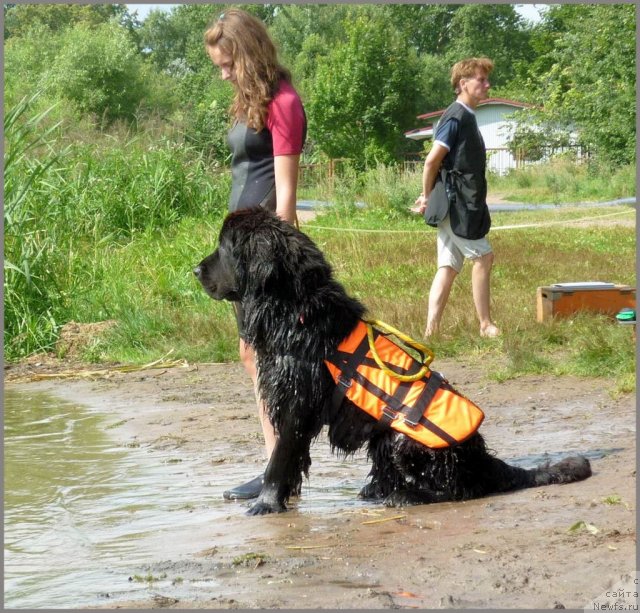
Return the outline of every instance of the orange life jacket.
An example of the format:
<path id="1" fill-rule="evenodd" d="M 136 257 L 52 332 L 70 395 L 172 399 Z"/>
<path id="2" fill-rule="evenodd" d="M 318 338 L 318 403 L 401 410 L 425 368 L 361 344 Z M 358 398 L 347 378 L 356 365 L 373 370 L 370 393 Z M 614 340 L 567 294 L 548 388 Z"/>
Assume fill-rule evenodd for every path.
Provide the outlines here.
<path id="1" fill-rule="evenodd" d="M 337 386 L 333 398 L 334 406 L 338 406 L 345 396 L 361 409 L 379 421 L 431 448 L 440 448 L 454 445 L 464 441 L 477 431 L 484 418 L 484 413 L 472 402 L 454 390 L 441 374 L 430 370 L 375 328 L 373 334 L 375 348 L 386 369 L 381 369 L 372 354 L 367 333 L 367 324 L 361 320 L 354 330 L 339 346 L 335 354 L 325 362 Z M 417 374 L 422 368 L 426 373 L 421 378 L 411 381 L 403 381 L 389 374 L 385 370 L 404 376 Z"/>

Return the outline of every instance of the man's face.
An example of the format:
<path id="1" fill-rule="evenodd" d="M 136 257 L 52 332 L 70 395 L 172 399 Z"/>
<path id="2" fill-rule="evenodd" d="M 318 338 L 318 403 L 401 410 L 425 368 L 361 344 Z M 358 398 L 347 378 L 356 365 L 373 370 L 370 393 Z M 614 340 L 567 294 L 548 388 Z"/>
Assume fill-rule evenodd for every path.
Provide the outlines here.
<path id="1" fill-rule="evenodd" d="M 481 71 L 477 71 L 473 77 L 469 78 L 464 78 L 460 80 L 460 85 L 461 91 L 465 93 L 476 102 L 478 102 L 487 98 L 488 91 L 491 86 L 487 74 Z"/>

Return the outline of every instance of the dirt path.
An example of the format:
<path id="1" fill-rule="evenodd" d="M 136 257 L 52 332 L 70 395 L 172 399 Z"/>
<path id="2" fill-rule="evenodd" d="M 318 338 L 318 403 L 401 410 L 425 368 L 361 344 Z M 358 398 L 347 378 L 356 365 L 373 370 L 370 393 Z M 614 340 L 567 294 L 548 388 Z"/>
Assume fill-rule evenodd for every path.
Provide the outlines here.
<path id="1" fill-rule="evenodd" d="M 612 398 L 604 381 L 540 376 L 499 383 L 491 382 L 477 366 L 436 360 L 433 367 L 444 372 L 455 386 L 478 403 L 488 415 L 482 429 L 489 444 L 503 459 L 531 460 L 546 453 L 557 454 L 579 449 L 591 458 L 594 475 L 585 482 L 539 488 L 467 502 L 388 510 L 374 505 L 319 514 L 299 512 L 295 499 L 288 514 L 254 518 L 245 516 L 242 504 L 230 503 L 224 525 L 212 526 L 209 534 L 192 534 L 197 554 L 184 558 L 168 552 L 162 567 L 147 569 L 154 575 L 169 569 L 183 577 L 179 592 L 170 586 L 142 602 L 107 602 L 101 608 L 296 608 L 588 608 L 604 592 L 622 586 L 623 576 L 635 573 L 635 404 L 633 396 Z M 5 371 L 5 385 L 52 392 L 72 401 L 126 400 L 126 414 L 112 416 L 123 421 L 113 432 L 125 446 L 134 440 L 151 448 L 166 444 L 167 436 L 179 441 L 181 454 L 209 454 L 213 480 L 228 463 L 255 461 L 262 453 L 251 389 L 239 365 L 193 365 L 126 373 L 108 372 L 85 379 L 26 381 L 25 377 L 55 371 L 57 367 L 43 363 Z M 197 584 L 206 578 L 219 583 L 218 595 L 204 597 Z M 249 450 L 251 458 L 229 455 L 233 447 Z M 316 446 L 313 454 L 329 453 L 325 445 Z"/>
<path id="2" fill-rule="evenodd" d="M 599 212 L 592 216 L 587 209 L 584 209 L 584 213 L 580 218 L 573 221 L 555 222 L 564 225 L 569 225 L 576 224 L 583 227 L 587 225 L 636 227 L 636 216 L 628 210 L 617 207 L 620 210 L 615 210 L 611 213 L 605 213 Z M 505 194 L 499 193 L 488 193 L 487 202 L 491 211 L 496 207 L 503 205 L 511 205 L 515 203 L 504 199 Z M 297 211 L 298 220 L 301 226 L 313 220 L 317 217 L 317 211 L 305 209 Z M 543 221 L 540 225 L 545 225 Z M 568 204 L 563 206 L 572 206 Z"/>

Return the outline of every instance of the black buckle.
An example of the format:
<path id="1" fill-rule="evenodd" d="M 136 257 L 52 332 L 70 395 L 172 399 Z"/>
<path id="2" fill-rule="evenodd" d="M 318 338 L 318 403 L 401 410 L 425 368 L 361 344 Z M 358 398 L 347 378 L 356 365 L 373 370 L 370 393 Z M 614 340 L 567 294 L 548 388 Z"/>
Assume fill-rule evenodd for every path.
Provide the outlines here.
<path id="1" fill-rule="evenodd" d="M 352 378 L 348 378 L 344 377 L 341 373 L 341 375 L 339 375 L 337 383 L 340 385 L 342 385 L 345 389 L 349 389 L 350 388 L 352 384 Z"/>
<path id="2" fill-rule="evenodd" d="M 398 413 L 392 409 L 388 405 L 384 405 L 382 409 L 382 414 L 379 420 L 384 424 L 389 425 L 394 420 Z"/>
<path id="3" fill-rule="evenodd" d="M 403 422 L 404 423 L 410 427 L 415 428 L 420 422 L 421 417 L 422 419 L 422 415 L 421 414 L 417 421 L 415 419 L 411 419 L 409 416 L 405 415 Z"/>

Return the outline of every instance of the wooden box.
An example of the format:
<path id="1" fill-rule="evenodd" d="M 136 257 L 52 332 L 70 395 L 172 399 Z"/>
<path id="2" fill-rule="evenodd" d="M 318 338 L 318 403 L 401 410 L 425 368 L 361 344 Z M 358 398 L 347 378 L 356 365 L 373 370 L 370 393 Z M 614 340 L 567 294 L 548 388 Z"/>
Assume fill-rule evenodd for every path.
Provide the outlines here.
<path id="1" fill-rule="evenodd" d="M 619 285 L 611 283 L 589 282 L 582 283 L 561 283 L 537 288 L 537 322 L 546 322 L 555 316 L 567 316 L 583 310 L 608 314 L 614 316 L 624 307 L 635 308 L 636 304 L 635 295 L 635 288 L 625 285 Z"/>

